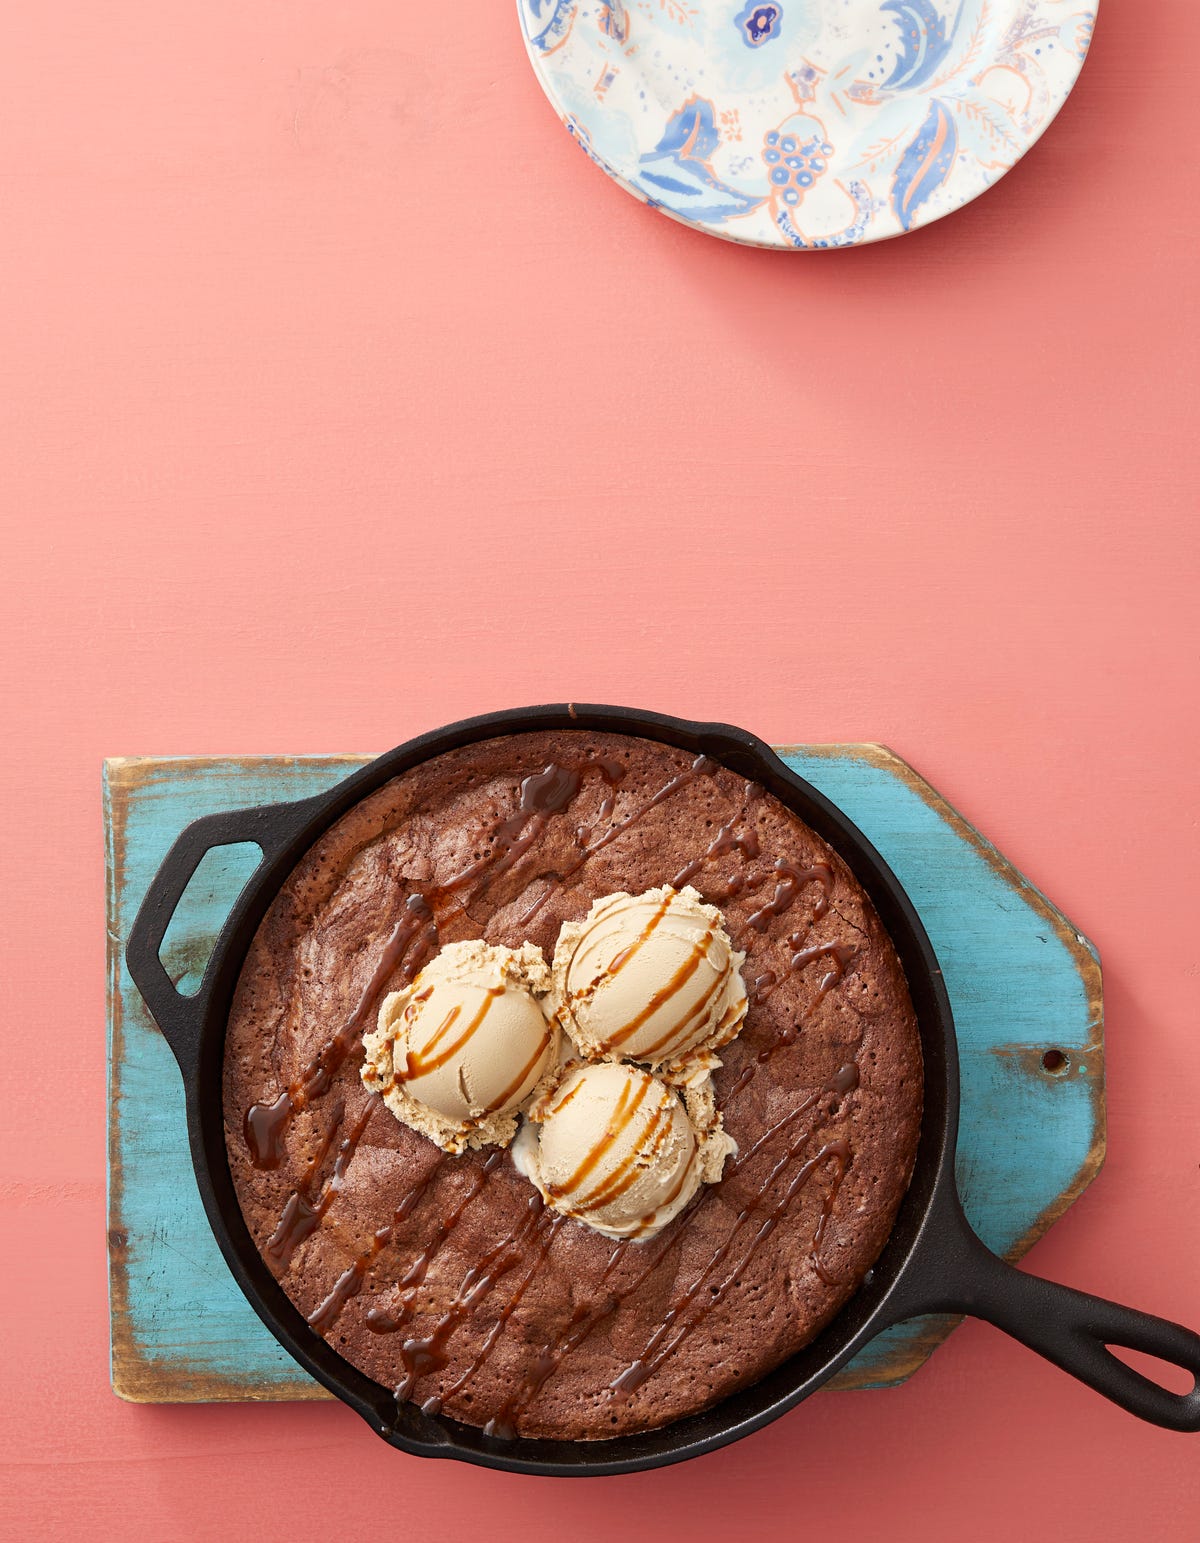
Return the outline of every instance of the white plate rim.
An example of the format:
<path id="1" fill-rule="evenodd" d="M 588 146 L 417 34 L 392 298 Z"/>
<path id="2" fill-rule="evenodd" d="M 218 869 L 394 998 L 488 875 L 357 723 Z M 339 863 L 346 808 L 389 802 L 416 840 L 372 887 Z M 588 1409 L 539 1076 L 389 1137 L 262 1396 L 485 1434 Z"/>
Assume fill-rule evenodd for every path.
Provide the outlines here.
<path id="1" fill-rule="evenodd" d="M 1055 122 L 1075 88 L 1091 50 L 1102 0 L 1087 0 L 1094 19 L 1087 45 L 1077 59 L 1071 76 L 1051 100 L 1046 115 L 1024 141 L 1022 148 L 982 186 L 970 191 L 952 205 L 929 214 L 922 209 L 906 229 L 869 229 L 851 241 L 819 246 L 796 246 L 782 240 L 761 240 L 691 218 L 649 198 L 641 188 L 590 145 L 583 152 L 620 188 L 645 206 L 689 230 L 733 245 L 766 252 L 797 253 L 829 252 L 879 244 L 916 233 L 958 212 L 980 198 L 1019 165 Z M 531 43 L 524 24 L 523 0 L 515 0 L 523 45 L 535 76 L 561 125 L 580 143 L 544 67 L 541 53 Z"/>

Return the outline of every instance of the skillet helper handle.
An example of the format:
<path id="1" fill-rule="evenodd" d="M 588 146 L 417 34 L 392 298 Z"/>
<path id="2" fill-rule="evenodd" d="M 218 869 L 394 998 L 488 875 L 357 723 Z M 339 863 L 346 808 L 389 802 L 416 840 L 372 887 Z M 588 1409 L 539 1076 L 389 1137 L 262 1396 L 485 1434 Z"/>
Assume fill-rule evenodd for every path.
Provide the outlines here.
<path id="1" fill-rule="evenodd" d="M 178 992 L 161 961 L 160 950 L 176 908 L 205 854 L 215 847 L 243 843 L 257 844 L 268 862 L 280 854 L 310 815 L 314 799 L 212 814 L 194 821 L 183 830 L 162 862 L 137 913 L 126 948 L 126 959 L 132 979 L 185 1074 L 198 1059 L 200 1029 L 205 1010 L 207 977 L 196 995 L 188 997 Z"/>
<path id="2" fill-rule="evenodd" d="M 1180 1325 L 1028 1274 L 997 1257 L 978 1239 L 960 1211 L 950 1238 L 939 1239 L 936 1285 L 921 1289 L 922 1306 L 898 1309 L 897 1317 L 940 1311 L 964 1312 L 989 1322 L 1139 1418 L 1164 1428 L 1184 1432 L 1200 1432 L 1200 1336 Z M 1111 1345 L 1156 1357 L 1188 1372 L 1194 1380 L 1189 1393 L 1175 1393 L 1140 1373 L 1111 1352 Z"/>

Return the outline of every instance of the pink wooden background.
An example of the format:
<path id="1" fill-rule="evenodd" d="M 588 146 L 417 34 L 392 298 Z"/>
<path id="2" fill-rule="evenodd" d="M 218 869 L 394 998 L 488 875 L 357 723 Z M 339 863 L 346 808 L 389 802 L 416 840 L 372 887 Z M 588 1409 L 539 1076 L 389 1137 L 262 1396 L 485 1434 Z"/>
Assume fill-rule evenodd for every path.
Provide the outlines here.
<path id="1" fill-rule="evenodd" d="M 338 1406 L 151 1408 L 120 1404 L 107 1387 L 104 1234 L 103 912 L 98 775 L 106 753 L 373 750 L 450 718 L 499 705 L 575 696 L 734 719 L 773 739 L 886 741 L 910 759 L 1098 942 L 1107 966 L 1110 1144 L 1104 1175 L 1029 1259 L 1044 1274 L 1200 1324 L 1198 609 L 1196 262 L 1200 201 L 1194 150 L 1200 11 L 1191 0 L 1104 0 L 1092 58 L 1063 116 L 1028 161 L 982 201 L 942 225 L 877 249 L 793 258 L 730 249 L 660 220 L 603 180 L 557 127 L 525 63 L 510 0 L 395 5 L 378 0 L 41 1 L 6 7 L 0 56 L 0 471 L 3 764 L 0 1189 L 0 1535 L 159 1539 L 394 1534 L 408 1539 L 570 1537 L 587 1543 L 758 1535 L 1071 1540 L 1195 1539 L 1200 1511 L 1200 1442 L 1140 1426 L 985 1326 L 968 1325 L 909 1386 L 887 1394 L 825 1394 L 750 1441 L 682 1469 L 582 1485 L 526 1480 L 404 1459 Z"/>

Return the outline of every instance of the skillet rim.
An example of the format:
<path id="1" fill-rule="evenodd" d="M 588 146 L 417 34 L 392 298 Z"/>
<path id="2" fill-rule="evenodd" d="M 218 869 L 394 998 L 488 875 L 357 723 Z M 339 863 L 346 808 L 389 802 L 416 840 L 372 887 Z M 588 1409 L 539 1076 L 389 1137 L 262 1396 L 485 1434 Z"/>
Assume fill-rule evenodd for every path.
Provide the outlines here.
<path id="1" fill-rule="evenodd" d="M 238 1286 L 275 1338 L 298 1362 L 392 1445 L 416 1455 L 450 1457 L 494 1469 L 535 1475 L 598 1476 L 663 1467 L 722 1447 L 768 1424 L 814 1392 L 881 1330 L 907 1315 L 903 1302 L 920 1299 L 920 1266 L 946 1205 L 958 1208 L 952 1173 L 958 1109 L 958 1068 L 952 1014 L 936 955 L 908 895 L 875 848 L 839 808 L 792 770 L 760 738 L 730 724 L 687 720 L 640 709 L 568 703 L 502 710 L 461 720 L 403 742 L 315 798 L 206 817 L 210 846 L 257 839 L 265 857 L 229 913 L 195 998 L 156 999 L 152 1010 L 180 1063 L 184 1079 L 193 1169 L 211 1227 Z M 593 1442 L 487 1438 L 478 1428 L 396 1404 L 391 1391 L 356 1369 L 310 1327 L 271 1274 L 246 1228 L 227 1164 L 221 1084 L 228 1009 L 251 939 L 272 901 L 305 850 L 358 801 L 413 766 L 453 749 L 501 736 L 555 729 L 605 731 L 669 744 L 710 758 L 761 783 L 835 848 L 870 897 L 898 951 L 916 1011 L 924 1064 L 924 1106 L 920 1140 L 911 1179 L 887 1242 L 863 1284 L 815 1338 L 763 1378 L 708 1409 L 652 1430 Z M 131 932 L 127 956 L 139 990 L 149 967 L 147 948 L 162 936 L 162 890 L 174 892 L 167 920 L 196 866 L 184 848 L 193 824 L 166 857 Z"/>

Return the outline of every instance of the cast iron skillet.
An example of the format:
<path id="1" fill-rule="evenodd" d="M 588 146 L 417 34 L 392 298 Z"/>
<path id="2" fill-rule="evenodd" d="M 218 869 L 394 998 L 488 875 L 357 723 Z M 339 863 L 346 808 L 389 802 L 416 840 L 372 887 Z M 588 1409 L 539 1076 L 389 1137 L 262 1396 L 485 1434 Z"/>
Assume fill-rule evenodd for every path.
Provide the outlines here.
<path id="1" fill-rule="evenodd" d="M 968 1313 L 988 1320 L 1140 1418 L 1179 1431 L 1200 1431 L 1200 1337 L 1180 1326 L 1029 1276 L 998 1259 L 978 1240 L 964 1216 L 954 1178 L 960 1080 L 950 1006 L 935 955 L 908 897 L 875 850 L 837 808 L 792 772 L 755 736 L 725 725 L 692 723 L 645 712 L 598 706 L 557 705 L 489 714 L 428 733 L 386 754 L 328 792 L 314 798 L 201 818 L 182 833 L 157 873 L 135 922 L 126 954 L 131 974 L 180 1064 L 185 1085 L 189 1138 L 197 1182 L 213 1231 L 237 1282 L 266 1325 L 299 1363 L 399 1449 L 430 1457 L 451 1457 L 498 1469 L 545 1475 L 586 1476 L 637 1471 L 684 1460 L 738 1439 L 771 1421 L 814 1392 L 884 1328 L 924 1313 Z M 595 1443 L 488 1438 L 478 1429 L 395 1402 L 390 1391 L 349 1364 L 309 1326 L 269 1273 L 243 1221 L 227 1164 L 222 1109 L 222 1065 L 227 1015 L 250 941 L 276 893 L 305 850 L 352 805 L 407 769 L 446 751 L 500 735 L 565 728 L 635 735 L 703 754 L 766 787 L 838 850 L 867 891 L 898 948 L 917 1011 L 924 1057 L 924 1117 L 914 1175 L 887 1245 L 859 1291 L 816 1339 L 763 1379 L 706 1411 L 656 1430 Z M 240 896 L 220 936 L 196 996 L 178 995 L 158 958 L 169 920 L 201 858 L 212 847 L 246 841 L 260 845 L 264 860 Z M 1144 1352 L 1185 1368 L 1196 1379 L 1186 1396 L 1172 1393 L 1134 1371 L 1105 1347 L 1110 1344 Z"/>

